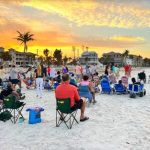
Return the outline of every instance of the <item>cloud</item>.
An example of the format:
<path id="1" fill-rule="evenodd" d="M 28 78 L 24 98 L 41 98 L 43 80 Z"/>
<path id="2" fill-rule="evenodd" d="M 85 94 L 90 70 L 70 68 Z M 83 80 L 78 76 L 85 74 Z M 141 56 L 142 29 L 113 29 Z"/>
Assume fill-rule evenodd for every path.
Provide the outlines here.
<path id="1" fill-rule="evenodd" d="M 146 40 L 142 37 L 138 37 L 130 36 L 113 36 L 115 37 L 111 37 L 110 39 L 116 41 L 129 42 L 138 42 L 136 43 L 140 42 L 138 43 L 142 42 L 142 43 Z"/>
<path id="2" fill-rule="evenodd" d="M 72 0 L 68 1 L 64 0 L 58 1 L 59 0 L 53 1 L 45 1 L 45 3 L 42 1 L 36 1 L 32 0 L 29 2 L 25 2 L 21 4 L 27 6 L 28 6 L 41 10 L 48 12 L 52 14 L 56 14 L 67 19 L 68 20 L 75 23 L 79 26 L 88 25 L 102 26 L 113 27 L 123 28 L 146 27 L 150 27 L 150 9 L 145 7 L 142 5 L 140 5 L 141 1 L 138 1 L 138 5 L 135 0 L 130 3 L 130 2 L 122 3 L 118 1 L 102 1 L 95 1 L 89 0 L 85 2 L 86 1 L 78 1 Z"/>

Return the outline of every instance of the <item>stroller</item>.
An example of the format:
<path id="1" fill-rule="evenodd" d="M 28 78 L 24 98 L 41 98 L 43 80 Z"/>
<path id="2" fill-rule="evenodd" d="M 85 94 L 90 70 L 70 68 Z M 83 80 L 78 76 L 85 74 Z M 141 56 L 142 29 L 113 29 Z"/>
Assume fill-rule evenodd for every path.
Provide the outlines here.
<path id="1" fill-rule="evenodd" d="M 143 97 L 145 94 L 146 96 L 146 90 L 144 89 L 144 85 L 142 84 L 138 85 L 140 84 L 129 84 L 129 86 L 128 90 L 129 88 L 130 98 L 136 98 L 136 96 Z"/>

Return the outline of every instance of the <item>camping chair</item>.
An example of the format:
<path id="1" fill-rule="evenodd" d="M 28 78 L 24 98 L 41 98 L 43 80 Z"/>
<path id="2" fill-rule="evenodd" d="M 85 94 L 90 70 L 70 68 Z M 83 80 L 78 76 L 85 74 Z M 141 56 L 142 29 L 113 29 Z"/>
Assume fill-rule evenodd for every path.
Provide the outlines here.
<path id="1" fill-rule="evenodd" d="M 89 89 L 89 86 L 87 86 L 79 85 L 78 90 L 80 97 L 84 97 L 89 99 L 87 100 L 91 103 L 93 98 L 91 93 Z"/>
<path id="2" fill-rule="evenodd" d="M 115 84 L 114 87 L 114 89 L 117 94 L 125 94 L 126 92 L 126 91 L 125 87 L 121 84 Z"/>
<path id="3" fill-rule="evenodd" d="M 22 112 L 23 109 L 25 105 L 25 103 L 18 101 L 16 101 L 16 97 L 12 95 L 8 95 L 10 96 L 5 97 L 3 103 L 3 109 L 6 110 L 7 110 L 11 113 L 12 117 L 11 119 L 12 123 L 16 123 L 18 119 L 20 116 L 24 118 L 21 112 Z"/>
<path id="4" fill-rule="evenodd" d="M 57 104 L 56 109 L 56 127 L 59 127 L 61 123 L 62 123 L 64 122 L 68 129 L 71 129 L 74 122 L 74 120 L 77 124 L 78 122 L 76 119 L 77 110 L 71 110 L 70 103 L 70 98 L 66 98 L 68 99 L 56 99 L 56 106 Z M 61 118 L 58 118 L 58 114 L 60 117 Z"/>
<path id="5" fill-rule="evenodd" d="M 102 91 L 100 92 L 105 93 L 106 93 L 110 94 L 112 90 L 112 89 L 108 80 L 106 79 L 102 79 L 100 84 L 101 84 Z"/>

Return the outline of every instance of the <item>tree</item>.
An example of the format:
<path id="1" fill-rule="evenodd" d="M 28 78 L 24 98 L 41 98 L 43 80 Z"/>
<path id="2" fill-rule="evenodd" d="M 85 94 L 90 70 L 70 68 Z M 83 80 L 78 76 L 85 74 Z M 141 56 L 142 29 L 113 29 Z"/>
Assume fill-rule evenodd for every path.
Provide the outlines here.
<path id="1" fill-rule="evenodd" d="M 125 50 L 123 54 L 122 53 L 123 58 L 123 62 L 125 65 L 126 61 L 126 57 L 127 58 L 129 54 L 129 50 Z"/>
<path id="2" fill-rule="evenodd" d="M 53 55 L 55 60 L 56 60 L 56 64 L 59 65 L 62 63 L 62 53 L 61 49 L 59 50 L 57 49 L 55 50 Z"/>
<path id="3" fill-rule="evenodd" d="M 66 65 L 68 61 L 68 59 L 66 55 L 63 59 L 64 64 Z"/>
<path id="4" fill-rule="evenodd" d="M 43 52 L 43 53 L 45 56 L 47 64 L 48 64 L 48 60 L 49 50 L 47 49 L 46 48 Z"/>
<path id="5" fill-rule="evenodd" d="M 31 41 L 35 40 L 33 38 L 34 34 L 30 34 L 30 32 L 27 32 L 22 34 L 21 32 L 17 31 L 19 35 L 18 35 L 16 39 L 22 43 L 20 44 L 24 44 L 24 53 L 26 53 L 28 49 L 27 43 L 30 41 Z"/>
<path id="6" fill-rule="evenodd" d="M 1 55 L 1 59 L 3 59 L 3 61 L 11 61 L 12 59 L 11 54 L 10 56 L 9 52 L 3 52 Z"/>

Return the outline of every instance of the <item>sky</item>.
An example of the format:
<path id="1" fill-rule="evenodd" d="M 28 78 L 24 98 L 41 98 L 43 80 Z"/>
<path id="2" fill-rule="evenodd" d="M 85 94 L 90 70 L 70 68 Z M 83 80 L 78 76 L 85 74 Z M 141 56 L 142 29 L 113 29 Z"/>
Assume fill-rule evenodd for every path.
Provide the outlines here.
<path id="1" fill-rule="evenodd" d="M 23 46 L 15 39 L 18 35 L 17 31 L 20 31 L 21 33 L 30 32 L 34 35 L 35 40 L 28 43 L 28 51 L 36 53 L 38 48 L 40 56 L 45 48 L 50 49 L 50 54 L 52 54 L 56 48 L 62 50 L 63 56 L 72 57 L 73 55 L 72 47 L 74 46 L 76 50 L 76 56 L 80 55 L 88 46 L 89 51 L 96 51 L 100 56 L 104 53 L 112 51 L 123 53 L 127 48 L 130 52 L 130 54 L 140 55 L 144 57 L 150 57 L 150 0 L 0 0 L 0 47 L 4 47 L 5 49 L 14 48 L 19 51 L 23 51 Z"/>

